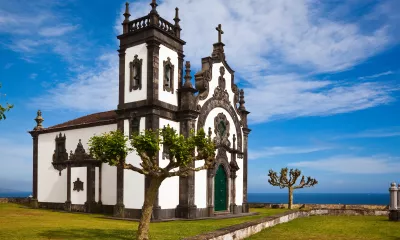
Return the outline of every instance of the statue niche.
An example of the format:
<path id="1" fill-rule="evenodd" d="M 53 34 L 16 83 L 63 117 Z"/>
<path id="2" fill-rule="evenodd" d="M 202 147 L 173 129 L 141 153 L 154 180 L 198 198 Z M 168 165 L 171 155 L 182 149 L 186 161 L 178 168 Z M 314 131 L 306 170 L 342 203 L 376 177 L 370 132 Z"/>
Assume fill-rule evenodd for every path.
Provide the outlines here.
<path id="1" fill-rule="evenodd" d="M 136 55 L 135 54 L 134 59 L 131 63 L 130 61 L 130 91 L 139 89 L 140 90 L 142 86 L 142 73 L 141 75 L 142 69 L 142 59 L 138 59 L 138 55 Z"/>
<path id="2" fill-rule="evenodd" d="M 65 133 L 63 137 L 61 133 L 55 137 L 55 149 L 53 155 L 52 164 L 55 169 L 59 171 L 59 175 L 61 176 L 61 171 L 66 168 L 66 164 L 63 163 L 68 160 L 68 152 L 67 154 L 65 143 L 66 145 L 66 138 Z"/>
<path id="3" fill-rule="evenodd" d="M 223 113 L 219 113 L 214 119 L 214 131 L 215 135 L 214 140 L 216 147 L 225 146 L 229 148 L 230 147 L 230 143 L 229 139 L 230 133 L 229 134 L 230 128 L 230 124 L 226 117 Z"/>
<path id="4" fill-rule="evenodd" d="M 172 65 L 171 60 L 168 56 L 167 61 L 163 61 L 163 90 L 169 92 L 174 93 L 173 88 L 174 90 L 174 65 Z"/>

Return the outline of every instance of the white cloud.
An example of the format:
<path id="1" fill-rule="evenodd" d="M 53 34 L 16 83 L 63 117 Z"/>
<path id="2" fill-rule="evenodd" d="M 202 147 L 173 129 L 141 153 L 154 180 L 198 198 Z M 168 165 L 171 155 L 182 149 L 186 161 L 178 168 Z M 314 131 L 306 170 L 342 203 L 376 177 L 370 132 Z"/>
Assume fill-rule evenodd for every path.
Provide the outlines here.
<path id="1" fill-rule="evenodd" d="M 245 1 L 233 0 L 227 4 L 222 0 L 204 0 L 194 1 L 171 0 L 159 3 L 158 11 L 161 16 L 172 21 L 176 5 L 180 10 L 182 37 L 187 43 L 185 47 L 186 60 L 190 60 L 194 69 L 200 68 L 201 58 L 210 55 L 213 43 L 217 41 L 216 25 L 221 23 L 224 31 L 223 41 L 226 45 L 225 50 L 229 64 L 236 70 L 236 81 L 244 80 L 252 85 L 245 89 L 247 110 L 251 111 L 250 120 L 254 123 L 284 118 L 292 118 L 306 116 L 324 116 L 355 111 L 385 104 L 395 101 L 392 96 L 393 86 L 385 85 L 376 82 L 350 83 L 315 79 L 312 74 L 338 71 L 347 69 L 378 53 L 391 44 L 392 39 L 387 24 L 383 23 L 371 30 L 365 32 L 356 21 L 346 22 L 344 17 L 340 22 L 327 18 L 325 10 L 320 4 L 315 5 L 313 1 L 301 0 L 296 1 L 286 0 L 276 1 L 255 0 L 250 3 Z M 110 93 L 110 88 L 117 89 L 118 77 L 117 55 L 114 51 L 115 61 L 104 69 L 98 68 L 81 73 L 78 78 L 52 89 L 43 101 L 53 103 L 61 97 L 59 108 L 67 107 L 70 109 L 101 110 L 116 106 L 117 91 Z M 150 11 L 149 1 L 139 1 L 131 4 L 132 19 L 145 15 Z M 90 100 L 84 106 L 75 103 L 76 92 L 81 92 L 80 88 L 88 90 L 81 99 L 99 99 L 98 95 L 107 97 L 110 101 L 105 105 L 98 105 L 96 101 Z M 121 32 L 123 5 L 114 30 Z M 113 80 L 105 84 L 104 75 Z M 303 72 L 313 72 L 306 77 Z M 108 86 L 102 89 L 97 86 Z"/>
<path id="2" fill-rule="evenodd" d="M 382 129 L 368 130 L 357 133 L 350 134 L 346 134 L 334 137 L 333 139 L 342 139 L 361 138 L 381 138 L 392 137 L 396 137 L 400 136 L 400 131 L 399 127 L 395 128 Z"/>
<path id="3" fill-rule="evenodd" d="M 29 78 L 33 80 L 37 78 L 38 74 L 34 73 L 33 73 L 31 74 L 30 74 Z"/>
<path id="4" fill-rule="evenodd" d="M 273 147 L 266 147 L 261 150 L 255 150 L 249 151 L 249 158 L 250 160 L 254 159 L 267 158 L 272 156 L 281 155 L 302 154 L 317 152 L 331 149 L 334 147 L 324 146 L 317 147 L 309 146 L 297 147 L 296 145 L 295 147 L 289 146 L 291 147 L 285 146 L 275 146 Z"/>
<path id="5" fill-rule="evenodd" d="M 385 72 L 384 72 L 368 76 L 359 77 L 358 79 L 361 80 L 370 79 L 377 78 L 382 76 L 391 75 L 395 73 L 391 71 L 387 71 Z"/>
<path id="6" fill-rule="evenodd" d="M 400 164 L 398 158 L 394 158 L 382 156 L 359 157 L 355 156 L 335 156 L 329 158 L 320 160 L 312 161 L 306 161 L 290 163 L 289 162 L 288 166 L 311 169 L 320 171 L 329 172 L 343 173 L 348 174 L 373 174 L 396 173 L 400 173 Z"/>
<path id="7" fill-rule="evenodd" d="M 40 106 L 41 108 L 49 110 L 54 109 L 71 109 L 81 111 L 96 111 L 116 109 L 118 97 L 118 56 L 114 54 L 108 54 L 100 57 L 97 62 L 97 66 L 94 68 L 80 73 L 75 77 L 66 82 L 58 84 L 56 87 L 51 89 L 43 96 L 38 97 L 32 100 L 30 104 L 35 107 Z"/>
<path id="8" fill-rule="evenodd" d="M 78 26 L 66 25 L 64 26 L 46 27 L 42 28 L 39 32 L 40 35 L 47 37 L 56 37 L 64 35 L 69 32 L 74 31 L 77 27 Z"/>

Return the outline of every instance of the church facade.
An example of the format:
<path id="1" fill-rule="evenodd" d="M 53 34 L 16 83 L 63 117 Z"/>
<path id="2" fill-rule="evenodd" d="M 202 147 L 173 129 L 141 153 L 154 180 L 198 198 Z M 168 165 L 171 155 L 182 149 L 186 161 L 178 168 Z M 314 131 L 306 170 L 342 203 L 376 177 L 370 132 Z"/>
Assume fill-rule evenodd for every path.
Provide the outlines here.
<path id="1" fill-rule="evenodd" d="M 46 128 L 42 126 L 43 119 L 40 110 L 36 119 L 37 125 L 30 133 L 33 138 L 33 203 L 36 207 L 77 211 L 113 213 L 117 217 L 140 218 L 141 210 L 148 181 L 144 175 L 118 167 L 110 166 L 92 158 L 88 151 L 88 141 L 91 136 L 118 129 L 130 136 L 134 131 L 141 132 L 147 129 L 158 129 L 170 124 L 180 135 L 188 136 L 191 130 L 204 129 L 216 143 L 216 162 L 213 168 L 192 173 L 185 177 L 174 177 L 166 179 L 160 187 L 154 206 L 153 219 L 189 218 L 212 217 L 219 214 L 236 214 L 248 212 L 247 197 L 247 186 L 248 136 L 250 132 L 248 125 L 243 90 L 239 90 L 234 80 L 234 72 L 227 63 L 221 38 L 223 32 L 220 24 L 216 29 L 218 33 L 218 41 L 213 45 L 212 55 L 201 59 L 201 70 L 194 74 L 193 85 L 189 61 L 184 64 L 184 42 L 181 38 L 180 20 L 177 7 L 173 24 L 158 15 L 157 2 L 152 0 L 150 14 L 134 20 L 130 20 L 129 6 L 127 3 L 122 25 L 123 33 L 117 37 L 120 41 L 119 56 L 119 99 L 117 109 L 111 111 L 96 113 Z M 138 166 L 141 161 L 137 153 L 130 153 L 125 162 Z M 162 146 L 158 156 L 158 164 L 163 167 L 169 162 Z M 200 167 L 201 162 L 192 164 Z"/>

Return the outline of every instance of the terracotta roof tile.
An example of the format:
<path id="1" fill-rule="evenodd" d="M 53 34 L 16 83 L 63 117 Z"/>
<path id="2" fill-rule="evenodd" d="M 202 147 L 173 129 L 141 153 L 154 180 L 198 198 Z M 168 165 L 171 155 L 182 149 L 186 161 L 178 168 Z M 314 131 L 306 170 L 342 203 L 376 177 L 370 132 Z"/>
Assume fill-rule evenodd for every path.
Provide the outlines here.
<path id="1" fill-rule="evenodd" d="M 85 124 L 91 123 L 95 123 L 110 120 L 116 119 L 117 115 L 114 109 L 110 111 L 96 113 L 88 115 L 78 118 L 59 124 L 43 129 L 44 130 L 59 128 Z"/>

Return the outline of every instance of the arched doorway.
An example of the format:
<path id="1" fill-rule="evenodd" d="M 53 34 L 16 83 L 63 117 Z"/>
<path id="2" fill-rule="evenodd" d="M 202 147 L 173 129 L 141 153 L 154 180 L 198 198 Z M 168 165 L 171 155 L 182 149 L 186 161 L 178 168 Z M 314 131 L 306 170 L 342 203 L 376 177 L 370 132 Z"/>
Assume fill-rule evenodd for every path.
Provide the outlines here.
<path id="1" fill-rule="evenodd" d="M 228 206 L 227 202 L 228 198 L 227 191 L 228 189 L 227 184 L 227 175 L 223 166 L 224 165 L 219 165 L 214 178 L 214 210 L 217 211 L 226 211 Z"/>

